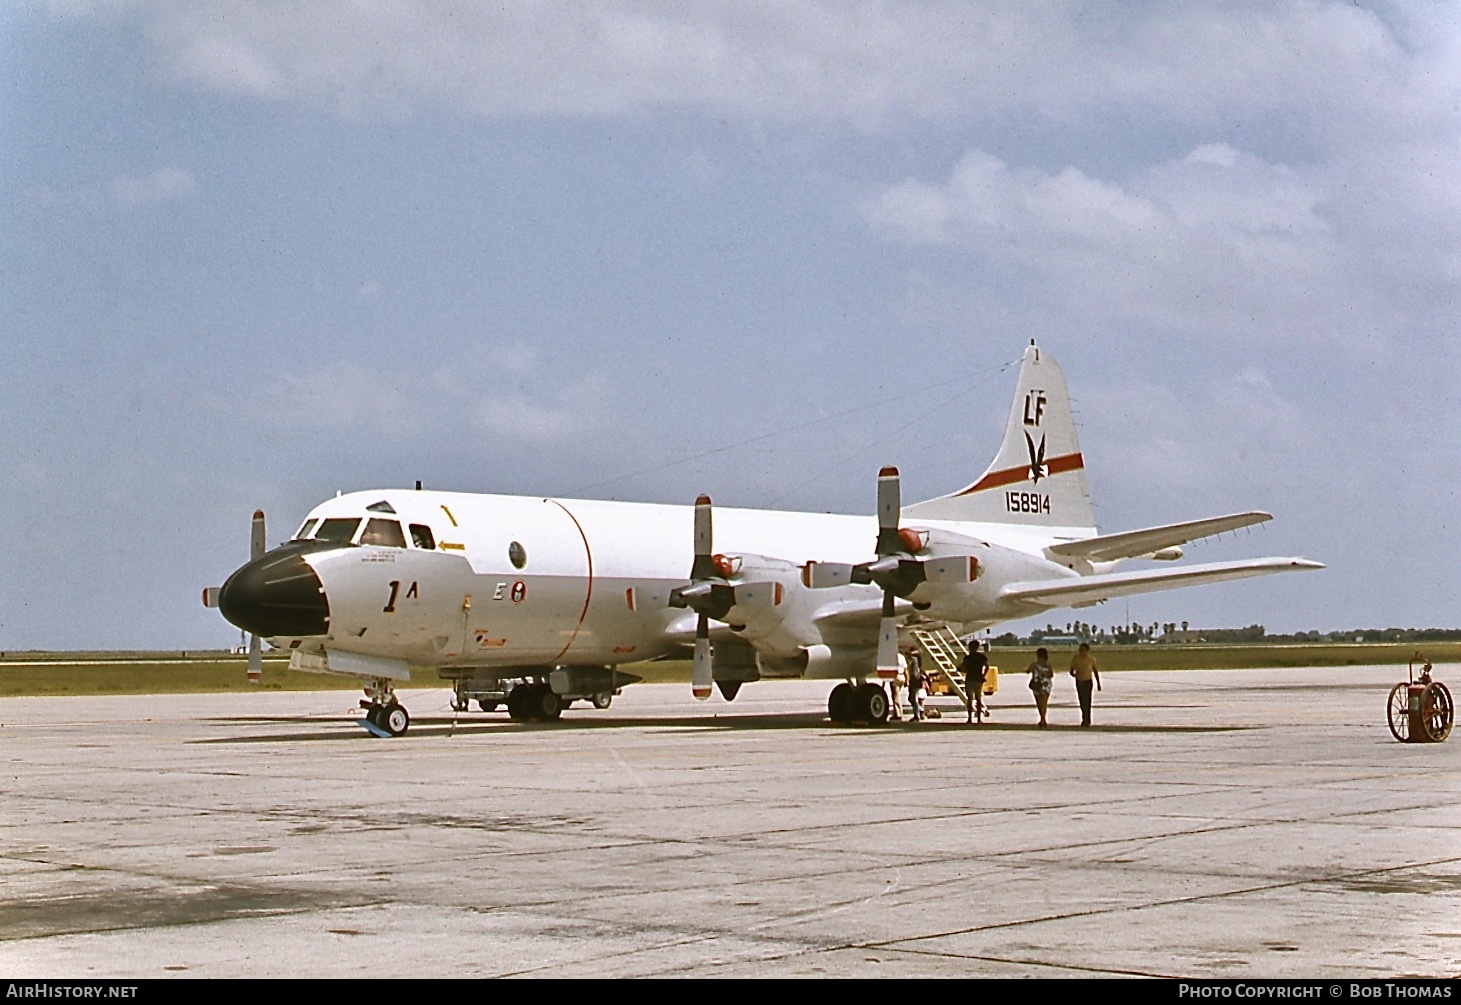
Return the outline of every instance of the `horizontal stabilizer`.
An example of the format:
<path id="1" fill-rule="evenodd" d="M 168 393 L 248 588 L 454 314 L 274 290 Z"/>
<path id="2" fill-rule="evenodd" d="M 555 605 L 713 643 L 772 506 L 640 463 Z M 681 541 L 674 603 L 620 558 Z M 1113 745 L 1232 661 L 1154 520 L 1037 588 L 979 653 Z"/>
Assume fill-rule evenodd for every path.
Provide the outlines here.
<path id="1" fill-rule="evenodd" d="M 1047 555 L 1054 561 L 1077 559 L 1095 562 L 1104 562 L 1150 555 L 1161 550 L 1225 532 L 1272 520 L 1271 514 L 1259 511 L 1249 512 L 1155 527 L 1060 543 L 1046 548 Z"/>
<path id="2" fill-rule="evenodd" d="M 1299 558 L 1272 557 L 1257 559 L 1194 565 L 1179 568 L 1104 574 L 1045 581 L 1009 584 L 999 590 L 1000 599 L 1026 602 L 1044 607 L 1059 606 L 1082 606 L 1108 599 L 1195 585 L 1239 579 L 1282 572 L 1324 568 L 1323 564 Z"/>

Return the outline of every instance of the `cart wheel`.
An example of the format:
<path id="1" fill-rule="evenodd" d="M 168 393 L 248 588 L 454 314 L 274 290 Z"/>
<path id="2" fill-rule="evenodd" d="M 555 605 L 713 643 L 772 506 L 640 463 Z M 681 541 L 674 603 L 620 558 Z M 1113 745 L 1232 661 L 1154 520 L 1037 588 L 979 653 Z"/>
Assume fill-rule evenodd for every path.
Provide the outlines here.
<path id="1" fill-rule="evenodd" d="M 1449 690 L 1441 682 L 1432 682 L 1425 687 L 1421 697 L 1422 725 L 1429 742 L 1442 742 L 1449 734 L 1453 725 L 1454 707 Z"/>
<path id="2" fill-rule="evenodd" d="M 1394 686 L 1390 693 L 1387 706 L 1389 727 L 1395 738 L 1403 743 L 1409 740 L 1408 683 L 1402 682 Z"/>

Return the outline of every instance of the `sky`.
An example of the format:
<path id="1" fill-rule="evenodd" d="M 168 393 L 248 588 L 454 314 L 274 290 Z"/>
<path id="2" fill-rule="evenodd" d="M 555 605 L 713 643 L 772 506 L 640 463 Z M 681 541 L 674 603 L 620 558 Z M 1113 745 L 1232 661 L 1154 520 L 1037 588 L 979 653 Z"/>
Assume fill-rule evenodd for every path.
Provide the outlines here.
<path id="1" fill-rule="evenodd" d="M 706 491 L 721 505 L 871 514 L 878 468 L 898 464 L 908 502 L 960 489 L 982 472 L 997 449 L 1021 353 L 1033 338 L 1062 366 L 1071 389 L 1098 522 L 1108 532 L 1254 509 L 1275 514 L 1270 524 L 1188 547 L 1189 562 L 1288 554 L 1326 562 L 1325 571 L 1174 591 L 1024 621 L 1264 626 L 1275 632 L 1373 627 L 1461 627 L 1457 488 L 1461 459 L 1461 15 L 1455 5 L 1426 3 L 728 3 L 148 2 L 7 3 L 0 16 L 0 408 L 0 649 L 213 648 L 239 636 L 198 598 L 247 558 L 250 513 L 266 510 L 271 544 L 286 539 L 313 505 L 341 490 L 402 487 L 687 503 Z"/>

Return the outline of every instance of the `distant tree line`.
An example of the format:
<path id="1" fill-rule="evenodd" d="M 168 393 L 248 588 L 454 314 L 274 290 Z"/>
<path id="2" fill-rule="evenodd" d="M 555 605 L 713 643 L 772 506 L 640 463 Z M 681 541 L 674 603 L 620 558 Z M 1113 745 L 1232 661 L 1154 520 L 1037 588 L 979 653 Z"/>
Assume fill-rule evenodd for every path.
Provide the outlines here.
<path id="1" fill-rule="evenodd" d="M 1285 634 L 1269 634 L 1261 623 L 1239 628 L 1191 629 L 1187 621 L 1179 622 L 1101 626 L 1081 621 L 1072 621 L 1061 627 L 1051 623 L 1022 637 L 1008 631 L 989 640 L 992 644 L 1003 646 L 1051 644 L 1056 645 L 1086 642 L 1093 644 L 1175 644 L 1201 642 L 1263 644 L 1306 643 L 1416 642 L 1461 640 L 1461 629 L 1433 628 L 1385 628 L 1353 629 L 1329 632 L 1307 631 Z"/>

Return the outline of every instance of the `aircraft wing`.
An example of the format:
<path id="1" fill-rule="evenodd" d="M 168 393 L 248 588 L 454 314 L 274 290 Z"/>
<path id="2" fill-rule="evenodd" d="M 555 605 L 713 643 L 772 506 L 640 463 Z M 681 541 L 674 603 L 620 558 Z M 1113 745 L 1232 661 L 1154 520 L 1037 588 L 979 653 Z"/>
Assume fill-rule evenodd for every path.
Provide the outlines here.
<path id="1" fill-rule="evenodd" d="M 813 621 L 819 625 L 831 623 L 844 627 L 877 627 L 882 615 L 882 599 L 874 596 L 865 599 L 845 600 L 828 605 L 814 614 Z M 895 602 L 895 615 L 900 617 L 912 613 L 915 609 L 912 603 L 902 598 L 897 598 Z"/>
<path id="2" fill-rule="evenodd" d="M 1103 574 L 1055 580 L 1007 584 L 998 591 L 1000 599 L 1031 602 L 1046 606 L 1085 606 L 1107 599 L 1208 583 L 1239 579 L 1280 572 L 1323 568 L 1324 564 L 1300 558 L 1274 557 L 1186 566 L 1182 568 Z"/>
<path id="3" fill-rule="evenodd" d="M 1271 514 L 1259 511 L 1242 513 L 1100 536 L 1052 545 L 1045 550 L 1053 560 L 1068 559 L 1082 559 L 1095 562 L 1104 562 L 1149 555 L 1160 550 L 1229 531 L 1272 520 Z"/>

